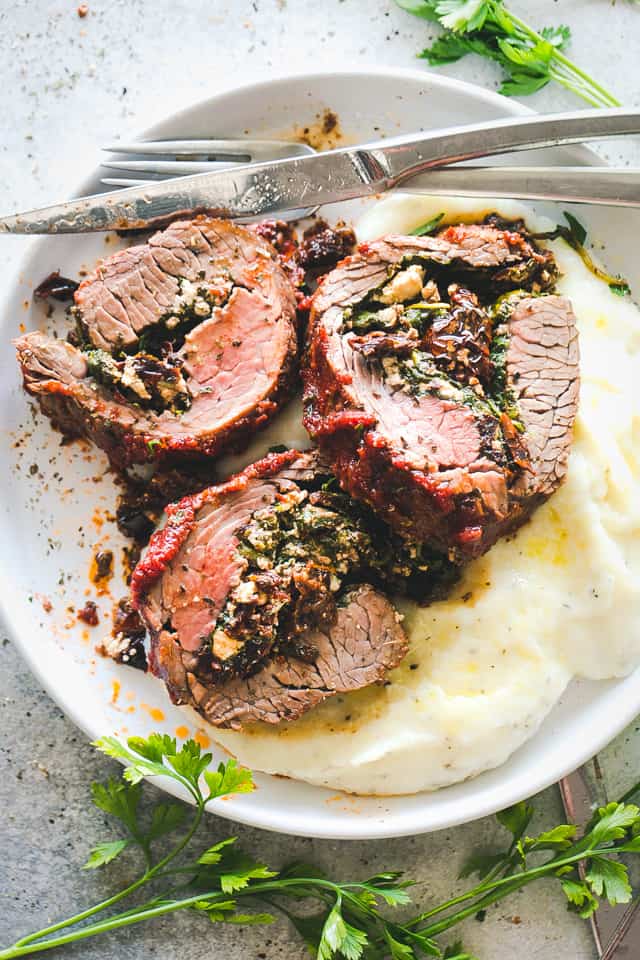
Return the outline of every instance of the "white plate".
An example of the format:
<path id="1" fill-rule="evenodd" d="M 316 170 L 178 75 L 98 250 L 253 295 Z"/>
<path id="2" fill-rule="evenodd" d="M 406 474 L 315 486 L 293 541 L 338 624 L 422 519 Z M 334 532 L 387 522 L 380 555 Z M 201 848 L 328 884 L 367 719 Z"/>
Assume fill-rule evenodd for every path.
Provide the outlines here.
<path id="1" fill-rule="evenodd" d="M 179 727 L 212 738 L 185 709 L 172 706 L 160 681 L 95 655 L 94 647 L 109 630 L 111 602 L 125 592 L 119 572 L 112 582 L 112 596 L 101 598 L 101 626 L 83 631 L 68 606 L 79 608 L 95 592 L 89 580 L 89 562 L 97 543 L 122 543 L 108 517 L 117 495 L 101 452 L 76 444 L 64 447 L 41 415 L 34 418 L 21 387 L 10 340 L 25 329 L 64 327 L 63 312 L 46 321 L 44 307 L 32 303 L 32 288 L 50 271 L 58 268 L 72 276 L 116 248 L 116 238 L 100 236 L 54 237 L 34 242 L 0 310 L 4 341 L 0 387 L 2 509 L 0 515 L 2 610 L 7 627 L 37 676 L 66 713 L 92 738 L 108 733 L 147 734 L 156 728 L 174 734 Z M 616 735 L 640 709 L 640 670 L 623 680 L 598 683 L 574 682 L 534 737 L 500 768 L 433 794 L 379 798 L 347 796 L 290 780 L 258 774 L 258 793 L 217 804 L 215 812 L 240 821 L 291 834 L 339 838 L 369 838 L 412 834 L 447 827 L 492 813 L 545 787 L 586 760 Z M 166 120 L 147 134 L 163 137 L 291 134 L 292 128 L 315 124 L 327 107 L 336 112 L 348 142 L 525 112 L 524 107 L 475 87 L 421 71 L 383 70 L 306 75 L 253 85 L 212 98 Z M 619 210 L 579 211 L 606 249 L 608 265 L 636 281 L 638 273 L 631 236 L 632 215 Z M 537 162 L 591 162 L 587 150 L 538 152 Z M 78 193 L 89 193 L 98 187 L 95 175 L 80 187 Z"/>

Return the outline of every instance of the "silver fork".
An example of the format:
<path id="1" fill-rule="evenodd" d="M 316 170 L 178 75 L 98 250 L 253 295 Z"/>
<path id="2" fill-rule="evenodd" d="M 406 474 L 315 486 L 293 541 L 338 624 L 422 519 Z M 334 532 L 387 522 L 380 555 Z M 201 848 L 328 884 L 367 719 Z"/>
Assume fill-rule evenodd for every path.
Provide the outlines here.
<path id="1" fill-rule="evenodd" d="M 107 152 L 137 157 L 141 159 L 121 159 L 103 161 L 101 165 L 106 168 L 136 175 L 131 177 L 108 176 L 100 179 L 107 186 L 124 187 L 141 186 L 148 182 L 227 168 L 233 165 L 284 159 L 317 153 L 308 143 L 281 140 L 247 139 L 186 139 L 182 140 L 161 140 L 114 143 L 102 149 Z"/>

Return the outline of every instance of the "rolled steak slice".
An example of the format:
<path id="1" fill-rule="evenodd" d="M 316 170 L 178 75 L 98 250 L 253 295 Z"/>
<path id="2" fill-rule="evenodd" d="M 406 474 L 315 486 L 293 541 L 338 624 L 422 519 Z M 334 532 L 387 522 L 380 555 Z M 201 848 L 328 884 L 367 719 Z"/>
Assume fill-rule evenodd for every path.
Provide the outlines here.
<path id="1" fill-rule="evenodd" d="M 151 670 L 164 680 L 174 701 L 191 704 L 215 725 L 237 727 L 244 721 L 262 720 L 272 723 L 298 716 L 329 696 L 379 681 L 406 655 L 406 638 L 392 605 L 370 585 L 349 586 L 359 574 L 375 565 L 377 555 L 373 540 L 358 516 L 349 514 L 343 494 L 328 495 L 323 488 L 329 472 L 315 453 L 288 452 L 269 455 L 224 484 L 210 488 L 169 507 L 167 525 L 152 537 L 147 551 L 131 577 L 132 603 L 151 632 Z"/>
<path id="2" fill-rule="evenodd" d="M 303 660 L 293 655 L 276 655 L 254 674 L 246 678 L 235 678 L 219 686 L 191 681 L 185 667 L 183 680 L 184 702 L 190 702 L 210 723 L 223 728 L 241 729 L 244 724 L 259 721 L 272 724 L 295 720 L 310 709 L 332 696 L 384 682 L 388 672 L 402 660 L 407 651 L 407 640 L 394 608 L 388 599 L 369 585 L 362 585 L 347 591 L 332 626 L 310 631 L 307 641 L 315 650 L 314 661 Z M 177 672 L 183 664 L 176 664 Z"/>
<path id="3" fill-rule="evenodd" d="M 313 299 L 306 359 L 304 366 L 305 425 L 328 459 L 344 490 L 370 505 L 401 534 L 433 543 L 458 562 L 483 553 L 502 535 L 516 528 L 561 482 L 565 474 L 578 398 L 579 360 L 575 318 L 569 301 L 548 291 L 558 274 L 550 252 L 538 250 L 525 232 L 490 223 L 452 226 L 431 237 L 388 237 L 363 245 L 324 279 Z"/>
<path id="4" fill-rule="evenodd" d="M 295 378 L 297 342 L 295 292 L 272 247 L 255 233 L 226 221 L 203 217 L 174 223 L 145 243 L 121 251 L 106 259 L 75 293 L 76 332 L 73 343 L 63 343 L 36 331 L 17 339 L 16 346 L 25 386 L 57 427 L 72 436 L 87 436 L 108 453 L 115 466 L 200 455 L 211 456 L 241 446 L 253 431 L 267 423 L 290 393 Z"/>

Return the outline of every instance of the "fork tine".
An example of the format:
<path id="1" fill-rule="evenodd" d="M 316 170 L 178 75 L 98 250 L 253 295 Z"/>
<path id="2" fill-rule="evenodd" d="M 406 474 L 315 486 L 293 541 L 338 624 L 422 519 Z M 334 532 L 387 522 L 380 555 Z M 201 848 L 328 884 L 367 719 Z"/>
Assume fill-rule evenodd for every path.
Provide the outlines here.
<path id="1" fill-rule="evenodd" d="M 218 158 L 244 162 L 248 162 L 265 159 L 277 159 L 314 153 L 314 149 L 307 144 L 282 140 L 220 139 L 211 140 L 203 139 L 186 139 L 184 140 L 165 140 L 122 143 L 113 143 L 102 149 L 114 153 L 154 156 L 206 156 L 212 159 Z"/>
<path id="2" fill-rule="evenodd" d="M 100 182 L 104 185 L 109 186 L 119 187 L 119 188 L 143 186 L 152 181 L 141 179 L 135 179 L 114 177 L 112 178 L 107 177 L 105 178 L 101 178 Z"/>
<path id="3" fill-rule="evenodd" d="M 110 169 L 126 172 L 142 172 L 176 177 L 208 172 L 234 166 L 232 162 L 209 161 L 131 160 L 124 160 L 120 161 L 103 161 L 101 166 Z"/>

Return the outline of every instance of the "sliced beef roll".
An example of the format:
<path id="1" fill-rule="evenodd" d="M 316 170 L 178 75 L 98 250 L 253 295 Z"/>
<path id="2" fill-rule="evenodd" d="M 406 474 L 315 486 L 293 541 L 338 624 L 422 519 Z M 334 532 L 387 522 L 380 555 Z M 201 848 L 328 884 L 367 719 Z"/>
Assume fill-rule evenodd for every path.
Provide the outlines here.
<path id="1" fill-rule="evenodd" d="M 345 490 L 371 506 L 401 534 L 434 543 L 458 561 L 481 554 L 500 536 L 516 528 L 558 485 L 565 475 L 578 397 L 578 342 L 571 302 L 550 292 L 558 272 L 550 252 L 539 250 L 520 226 L 493 222 L 447 227 L 435 236 L 386 238 L 363 245 L 324 279 L 313 299 L 305 368 L 305 426 L 316 439 Z"/>
<path id="2" fill-rule="evenodd" d="M 77 328 L 72 344 L 61 342 L 36 331 L 23 336 L 15 343 L 25 385 L 57 427 L 72 436 L 87 436 L 106 451 L 116 466 L 197 455 L 211 456 L 241 445 L 255 429 L 266 424 L 289 394 L 296 373 L 295 292 L 272 247 L 253 232 L 226 221 L 204 218 L 176 223 L 151 237 L 147 243 L 125 249 L 106 259 L 75 293 Z"/>
<path id="3" fill-rule="evenodd" d="M 350 512 L 348 497 L 327 491 L 327 470 L 314 454 L 291 451 L 266 457 L 227 482 L 169 506 L 166 526 L 154 535 L 131 580 L 132 602 L 151 632 L 151 669 L 165 681 L 174 701 L 193 705 L 212 724 L 235 728 L 259 719 L 270 723 L 293 719 L 328 697 L 380 681 L 405 655 L 408 643 L 393 606 L 373 586 L 356 582 L 380 561 L 376 542 L 357 512 Z"/>

